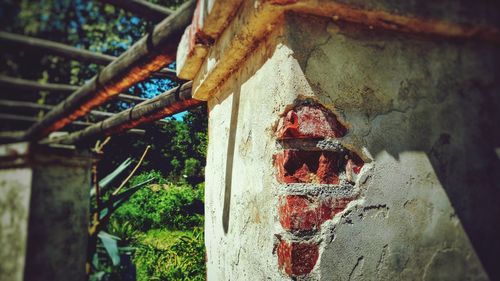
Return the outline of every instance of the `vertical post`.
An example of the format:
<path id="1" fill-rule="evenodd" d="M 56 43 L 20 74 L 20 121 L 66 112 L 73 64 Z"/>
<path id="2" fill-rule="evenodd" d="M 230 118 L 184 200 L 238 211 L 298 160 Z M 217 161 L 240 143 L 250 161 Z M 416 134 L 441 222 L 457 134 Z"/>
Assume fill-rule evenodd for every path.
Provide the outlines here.
<path id="1" fill-rule="evenodd" d="M 17 281 L 26 280 L 86 280 L 85 266 L 87 239 L 89 196 L 91 181 L 91 158 L 88 154 L 76 152 L 70 149 L 42 147 L 24 143 L 0 145 L 0 207 L 2 214 L 0 233 L 0 240 L 2 244 L 0 255 L 3 261 L 0 266 L 0 279 Z"/>

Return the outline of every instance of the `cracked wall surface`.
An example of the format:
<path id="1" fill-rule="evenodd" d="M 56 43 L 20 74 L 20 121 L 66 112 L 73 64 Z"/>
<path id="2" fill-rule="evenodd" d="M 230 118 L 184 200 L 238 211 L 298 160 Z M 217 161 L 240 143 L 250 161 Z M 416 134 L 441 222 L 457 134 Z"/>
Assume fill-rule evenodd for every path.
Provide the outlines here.
<path id="1" fill-rule="evenodd" d="M 282 26 L 278 28 L 227 78 L 226 82 L 209 101 L 209 142 L 206 172 L 206 235 L 208 280 L 289 280 L 286 270 L 278 262 L 279 249 L 288 250 L 276 235 L 285 232 L 279 216 L 280 197 L 286 194 L 301 195 L 308 186 L 294 186 L 285 191 L 280 179 L 280 170 L 275 168 L 273 156 L 299 144 L 308 147 L 308 142 L 280 143 L 275 135 L 284 113 L 290 111 L 297 99 L 312 99 L 334 113 L 340 123 L 346 128 L 337 144 L 357 154 L 365 163 L 353 179 L 355 198 L 331 219 L 321 222 L 316 242 L 319 246 L 317 259 L 310 273 L 294 277 L 303 280 L 499 280 L 500 273 L 495 263 L 499 247 L 500 228 L 494 223 L 500 216 L 500 183 L 494 177 L 500 170 L 499 160 L 494 149 L 500 146 L 500 137 L 498 131 L 500 100 L 499 47 L 488 43 L 413 36 L 371 29 L 324 18 L 287 14 Z M 341 188 L 324 186 L 331 192 L 342 192 Z M 287 129 L 285 135 L 295 137 L 297 132 Z M 293 173 L 292 181 L 296 182 L 301 176 Z M 290 221 L 288 226 L 301 226 Z"/>
<path id="2" fill-rule="evenodd" d="M 0 201 L 2 209 L 0 236 L 2 244 L 0 255 L 3 259 L 0 269 L 0 280 L 20 281 L 25 280 L 73 280 L 80 281 L 87 280 L 85 268 L 88 235 L 86 235 L 88 227 L 90 175 L 91 159 L 88 155 L 83 155 L 55 149 L 40 149 L 25 143 L 20 143 L 18 147 L 25 147 L 26 155 L 4 144 L 0 150 L 10 152 L 10 156 L 0 155 L 0 191 L 4 195 Z"/>

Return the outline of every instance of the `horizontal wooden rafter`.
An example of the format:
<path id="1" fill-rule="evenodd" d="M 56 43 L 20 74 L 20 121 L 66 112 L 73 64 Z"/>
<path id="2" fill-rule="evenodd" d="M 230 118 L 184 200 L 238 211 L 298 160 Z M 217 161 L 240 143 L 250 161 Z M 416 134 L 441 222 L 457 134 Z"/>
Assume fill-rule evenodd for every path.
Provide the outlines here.
<path id="1" fill-rule="evenodd" d="M 0 120 L 7 120 L 25 122 L 31 123 L 39 121 L 38 120 L 38 118 L 31 116 L 27 116 L 14 114 L 0 113 Z M 86 127 L 91 126 L 97 124 L 97 123 L 86 122 L 82 121 L 75 121 L 70 124 L 73 125 L 77 126 Z M 135 133 L 140 134 L 144 134 L 145 131 L 141 129 L 134 129 L 136 128 L 128 130 L 124 130 L 121 132 Z"/>
<path id="2" fill-rule="evenodd" d="M 177 45 L 184 30 L 191 20 L 195 5 L 195 1 L 191 0 L 182 5 L 176 12 L 158 24 L 151 33 L 141 39 L 114 61 L 110 64 L 103 68 L 101 72 L 73 93 L 65 100 L 59 104 L 52 110 L 39 122 L 34 124 L 26 133 L 25 138 L 31 140 L 42 138 L 52 131 L 55 131 L 89 112 L 93 108 L 107 101 L 133 85 L 146 79 L 159 70 L 175 60 Z"/>
<path id="3" fill-rule="evenodd" d="M 118 133 L 135 127 L 141 124 L 147 123 L 196 107 L 203 105 L 205 102 L 193 99 L 191 98 L 192 82 L 187 83 L 170 90 L 158 96 L 117 114 L 111 117 L 86 128 L 80 131 L 74 132 L 56 141 L 63 144 L 74 144 L 90 140 L 95 138 Z"/>
<path id="4" fill-rule="evenodd" d="M 43 91 L 65 93 L 71 93 L 76 90 L 80 88 L 79 86 L 63 84 L 49 83 L 41 83 L 34 81 L 19 78 L 15 78 L 3 75 L 0 75 L 0 86 L 14 89 L 18 90 L 35 91 Z M 117 99 L 124 101 L 131 102 L 142 102 L 148 99 L 125 94 L 119 94 Z"/>
<path id="5" fill-rule="evenodd" d="M 101 0 L 102 2 L 121 8 L 125 10 L 133 13 L 142 18 L 155 22 L 161 21 L 165 18 L 174 13 L 174 11 L 165 7 L 147 1 L 141 0 Z"/>
<path id="6" fill-rule="evenodd" d="M 0 120 L 7 120 L 18 121 L 27 122 L 31 123 L 40 121 L 39 120 L 39 118 L 32 116 L 28 116 L 13 114 L 4 113 L 0 113 Z M 81 126 L 89 126 L 93 124 L 95 124 L 94 123 L 82 121 L 74 121 L 70 124 L 72 125 Z"/>
<path id="7" fill-rule="evenodd" d="M 3 75 L 0 75 L 0 86 L 13 88 L 18 90 L 35 91 L 45 91 L 63 93 L 70 93 L 74 91 L 79 88 L 78 86 L 62 84 L 50 83 L 42 83 L 30 80 L 15 78 Z"/>
<path id="8" fill-rule="evenodd" d="M 93 63 L 101 65 L 106 65 L 114 61 L 117 57 L 100 53 L 94 52 L 47 40 L 23 35 L 0 31 L 0 43 L 4 46 L 8 46 L 17 47 L 14 49 L 8 49 L 10 50 L 19 51 L 18 47 L 21 48 L 27 48 L 72 59 L 82 62 Z M 157 77 L 166 78 L 173 80 L 178 80 L 177 76 L 175 71 L 167 68 L 165 68 L 153 74 Z"/>
<path id="9" fill-rule="evenodd" d="M 55 106 L 28 102 L 20 101 L 6 100 L 0 100 L 0 107 L 19 108 L 23 108 L 37 110 L 50 110 Z M 101 111 L 93 110 L 91 112 L 90 110 L 90 115 L 95 117 L 102 118 L 100 119 L 105 118 L 113 116 L 118 113 L 113 113 Z M 167 121 L 165 120 L 159 120 L 156 122 L 163 123 L 167 123 Z"/>
<path id="10" fill-rule="evenodd" d="M 22 35 L 4 32 L 0 31 L 0 43 L 5 46 L 25 47 L 27 48 L 34 49 L 69 58 L 79 61 L 104 65 L 111 63 L 116 57 L 104 54 L 93 52 L 86 50 L 51 41 Z"/>

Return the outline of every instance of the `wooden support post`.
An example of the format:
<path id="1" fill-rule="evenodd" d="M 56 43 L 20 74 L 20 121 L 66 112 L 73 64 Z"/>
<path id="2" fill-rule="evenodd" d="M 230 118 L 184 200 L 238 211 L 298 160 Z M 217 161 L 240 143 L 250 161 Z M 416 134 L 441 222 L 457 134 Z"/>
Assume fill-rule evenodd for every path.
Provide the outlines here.
<path id="1" fill-rule="evenodd" d="M 175 60 L 175 54 L 177 46 L 186 26 L 190 23 L 195 6 L 195 1 L 191 0 L 182 5 L 176 12 L 158 24 L 150 34 L 140 40 L 118 58 L 107 66 L 103 70 L 47 114 L 41 121 L 35 124 L 27 131 L 26 139 L 39 139 L 51 132 L 63 127 L 72 121 L 84 115 L 92 109 L 135 84 L 144 80 L 154 73 Z"/>

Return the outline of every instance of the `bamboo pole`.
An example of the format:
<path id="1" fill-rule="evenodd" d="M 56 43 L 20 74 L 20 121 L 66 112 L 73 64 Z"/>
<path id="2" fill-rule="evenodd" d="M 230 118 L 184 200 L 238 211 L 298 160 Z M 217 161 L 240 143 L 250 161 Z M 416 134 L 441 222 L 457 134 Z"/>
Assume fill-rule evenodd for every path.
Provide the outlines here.
<path id="1" fill-rule="evenodd" d="M 0 107 L 19 108 L 23 108 L 37 110 L 50 110 L 54 108 L 54 106 L 50 105 L 39 104 L 35 103 L 20 101 L 4 100 L 0 100 Z M 115 115 L 117 113 L 112 113 L 108 112 L 92 110 L 90 113 L 91 116 L 98 117 L 102 117 L 107 118 Z M 163 123 L 169 123 L 165 120 L 159 120 L 156 122 Z"/>
<path id="2" fill-rule="evenodd" d="M 18 90 L 37 91 L 43 91 L 65 93 L 70 93 L 80 88 L 80 87 L 72 85 L 51 83 L 41 83 L 34 81 L 19 78 L 15 78 L 3 75 L 0 74 L 0 86 L 14 89 Z M 119 94 L 117 99 L 124 101 L 131 102 L 142 102 L 148 99 L 125 94 Z"/>
<path id="3" fill-rule="evenodd" d="M 79 61 L 98 64 L 101 65 L 106 65 L 112 62 L 116 57 L 104 54 L 92 52 L 90 51 L 47 40 L 16 34 L 0 31 L 0 42 L 2 45 L 18 47 L 25 47 L 66 57 Z"/>
<path id="4" fill-rule="evenodd" d="M 137 126 L 141 124 L 146 123 L 166 117 L 204 104 L 205 102 L 193 99 L 192 100 L 191 93 L 192 81 L 170 90 L 152 99 L 148 100 L 129 109 L 121 112 L 109 118 L 99 122 L 80 131 L 74 132 L 60 139 L 54 141 L 63 144 L 71 144 L 78 143 L 96 138 L 121 132 Z"/>
<path id="5" fill-rule="evenodd" d="M 167 8 L 147 1 L 141 0 L 102 0 L 102 2 L 118 7 L 135 14 L 142 18 L 155 22 L 162 20 L 172 14 L 173 14 L 173 10 Z"/>
<path id="6" fill-rule="evenodd" d="M 39 121 L 38 120 L 38 118 L 31 116 L 26 116 L 14 114 L 0 113 L 0 120 L 7 120 L 25 122 L 31 123 Z M 97 123 L 86 122 L 82 121 L 74 121 L 70 124 L 72 125 L 84 127 L 91 126 L 97 124 Z M 127 133 L 138 134 L 144 134 L 146 130 L 138 129 L 131 129 L 126 131 Z"/>
<path id="7" fill-rule="evenodd" d="M 4 113 L 0 113 L 0 120 L 8 120 L 26 122 L 31 123 L 40 121 L 39 120 L 39 118 L 32 116 L 25 116 L 21 115 Z M 74 121 L 70 124 L 72 125 L 81 126 L 89 126 L 95 124 L 93 123 L 81 121 Z"/>
<path id="8" fill-rule="evenodd" d="M 59 104 L 40 121 L 28 129 L 25 138 L 30 139 L 40 139 L 52 131 L 58 130 L 79 117 L 83 116 L 93 108 L 105 102 L 131 86 L 146 79 L 152 74 L 172 62 L 175 58 L 177 44 L 185 29 L 190 24 L 196 1 L 190 0 L 184 4 L 173 14 L 158 24 L 151 33 L 141 39 L 117 59 L 107 66 L 97 75 L 73 93 L 64 101 Z"/>
<path id="9" fill-rule="evenodd" d="M 117 57 L 100 53 L 93 52 L 60 43 L 38 38 L 17 34 L 0 31 L 0 41 L 1 45 L 32 49 L 76 60 L 76 61 L 92 63 L 102 65 L 106 65 L 114 61 Z M 178 80 L 176 73 L 176 71 L 165 68 L 153 74 L 158 77 L 174 80 Z"/>
<path id="10" fill-rule="evenodd" d="M 48 83 L 41 83 L 34 81 L 6 76 L 0 74 L 0 86 L 11 88 L 18 90 L 39 91 L 45 91 L 63 93 L 70 93 L 78 89 L 78 86 L 62 84 Z"/>

